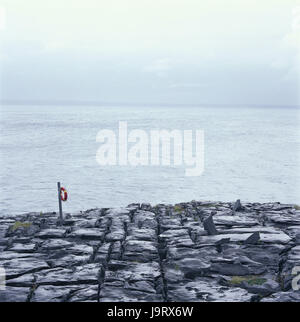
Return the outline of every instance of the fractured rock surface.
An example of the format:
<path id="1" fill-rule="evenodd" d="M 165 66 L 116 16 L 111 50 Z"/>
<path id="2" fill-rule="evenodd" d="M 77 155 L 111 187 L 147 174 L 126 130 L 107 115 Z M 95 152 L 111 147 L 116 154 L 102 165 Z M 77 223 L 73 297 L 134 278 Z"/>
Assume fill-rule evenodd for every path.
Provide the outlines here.
<path id="1" fill-rule="evenodd" d="M 5 267 L 6 279 L 6 290 L 0 289 L 0 301 L 20 301 L 24 302 L 59 301 L 75 302 L 140 301 L 166 302 L 187 301 L 205 302 L 210 301 L 300 301 L 300 291 L 295 289 L 295 273 L 300 274 L 300 212 L 292 205 L 285 205 L 278 203 L 241 203 L 238 199 L 236 203 L 216 202 L 199 202 L 195 201 L 174 205 L 131 204 L 124 208 L 94 209 L 83 212 L 65 215 L 63 224 L 59 226 L 57 213 L 32 213 L 16 216 L 0 216 L 0 267 Z"/>

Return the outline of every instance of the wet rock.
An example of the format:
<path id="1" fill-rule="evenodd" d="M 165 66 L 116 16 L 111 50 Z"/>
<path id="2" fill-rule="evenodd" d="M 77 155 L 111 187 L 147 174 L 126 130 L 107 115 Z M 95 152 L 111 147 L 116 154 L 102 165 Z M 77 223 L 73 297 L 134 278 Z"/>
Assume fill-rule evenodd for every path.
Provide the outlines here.
<path id="1" fill-rule="evenodd" d="M 88 263 L 90 258 L 90 255 L 80 255 L 68 254 L 64 256 L 60 256 L 57 258 L 53 258 L 58 256 L 50 256 L 48 262 L 49 264 L 50 262 L 51 267 L 70 267 L 82 265 Z"/>
<path id="2" fill-rule="evenodd" d="M 156 243 L 150 241 L 134 240 L 129 240 L 129 239 L 125 242 L 124 246 L 125 250 L 123 258 L 124 260 L 141 261 L 150 262 L 156 260 L 157 262 L 158 258 L 158 251 L 156 245 Z"/>
<path id="3" fill-rule="evenodd" d="M 19 287 L 26 287 L 30 288 L 34 283 L 35 280 L 33 272 L 29 274 L 25 274 L 15 278 L 11 279 L 9 279 L 6 281 L 6 285 L 10 286 Z"/>
<path id="4" fill-rule="evenodd" d="M 221 262 L 219 263 L 213 263 L 211 266 L 211 271 L 222 275 L 238 276 L 253 275 L 257 275 L 261 274 L 265 272 L 265 268 L 264 267 L 254 266 L 250 267 L 250 266 L 240 264 L 240 263 Z"/>
<path id="5" fill-rule="evenodd" d="M 110 233 L 106 235 L 105 239 L 107 239 L 105 240 L 109 242 L 116 241 L 120 241 L 124 239 L 125 235 L 125 231 L 120 229 L 121 230 L 117 230 Z"/>
<path id="6" fill-rule="evenodd" d="M 37 233 L 40 229 L 39 225 L 37 225 L 31 222 L 25 221 L 15 221 L 13 225 L 10 226 L 6 233 L 6 236 L 12 237 L 13 236 L 32 236 Z"/>
<path id="7" fill-rule="evenodd" d="M 168 297 L 170 301 L 175 302 L 179 301 L 190 302 L 232 302 L 236 301 L 241 302 L 250 302 L 252 296 L 246 290 L 236 287 L 227 287 L 221 286 L 212 278 L 199 278 L 194 281 L 188 282 L 182 285 L 177 285 L 171 286 L 168 292 Z"/>
<path id="8" fill-rule="evenodd" d="M 69 294 L 67 301 L 70 302 L 98 302 L 98 285 L 88 285 L 84 287 L 80 286 L 80 289 L 72 290 Z"/>
<path id="9" fill-rule="evenodd" d="M 252 234 L 246 233 L 237 234 L 239 233 L 234 233 L 232 234 L 221 234 L 213 236 L 200 236 L 197 242 L 197 244 L 214 244 L 220 240 L 224 238 L 229 238 L 231 242 L 240 242 L 244 243 L 251 235 Z M 286 244 L 291 241 L 291 238 L 286 234 L 284 232 L 278 231 L 277 233 L 273 234 L 267 234 L 261 233 L 260 236 L 260 240 L 265 243 L 280 244 Z"/>
<path id="10" fill-rule="evenodd" d="M 156 231 L 153 229 L 149 229 L 145 228 L 139 229 L 135 227 L 132 227 L 128 232 L 129 237 L 136 240 L 153 241 L 155 241 L 157 237 L 156 236 Z"/>
<path id="11" fill-rule="evenodd" d="M 108 283 L 109 282 L 124 282 L 147 281 L 152 282 L 161 276 L 159 264 L 155 262 L 145 263 L 135 263 L 133 262 L 128 265 L 122 269 L 118 270 L 107 270 L 105 274 L 105 278 L 104 282 Z"/>
<path id="12" fill-rule="evenodd" d="M 4 251 L 0 253 L 0 260 L 1 266 L 3 262 L 6 261 L 13 259 L 20 258 L 32 257 L 33 255 L 34 254 L 26 253 L 20 253 L 9 251 Z M 41 256 L 40 253 L 39 256 Z M 34 255 L 36 255 L 35 253 Z"/>
<path id="13" fill-rule="evenodd" d="M 209 259 L 218 255 L 216 248 L 217 247 L 210 246 L 206 247 L 202 247 L 198 249 L 189 247 L 170 245 L 167 250 L 167 259 L 171 261 L 172 260 L 173 261 L 180 260 L 186 258 L 196 258 L 209 260 Z"/>
<path id="14" fill-rule="evenodd" d="M 267 270 L 271 272 L 275 275 L 278 270 L 279 265 L 282 255 L 281 255 L 285 248 L 285 246 L 281 245 L 271 245 L 267 244 L 265 245 L 246 245 L 242 247 L 229 247 L 223 251 L 223 256 L 226 257 L 234 256 L 242 258 L 247 258 L 255 262 L 260 263 L 269 269 Z"/>
<path id="15" fill-rule="evenodd" d="M 252 275 L 258 275 L 263 273 L 266 271 L 266 267 L 260 263 L 252 260 L 247 257 L 242 255 L 238 256 L 234 253 L 232 253 L 229 255 L 224 252 L 221 256 L 210 259 L 211 265 L 211 271 L 223 275 L 237 276 Z"/>
<path id="16" fill-rule="evenodd" d="M 160 302 L 164 301 L 162 295 L 153 293 L 144 292 L 141 290 L 136 290 L 120 287 L 115 287 L 109 284 L 105 283 L 101 289 L 100 300 L 100 302 L 135 302 L 139 301 L 146 302 Z"/>
<path id="17" fill-rule="evenodd" d="M 264 213 L 264 214 L 269 222 L 279 225 L 300 225 L 300 211 L 296 212 L 293 214 L 282 212 L 279 213 L 274 211 L 272 212 L 271 211 Z"/>
<path id="18" fill-rule="evenodd" d="M 218 233 L 215 227 L 212 215 L 211 215 L 203 221 L 203 226 L 206 231 L 208 235 L 216 235 Z"/>
<path id="19" fill-rule="evenodd" d="M 152 207 L 151 208 L 151 204 L 147 203 L 142 203 L 140 209 L 141 207 L 141 210 L 151 211 Z"/>
<path id="20" fill-rule="evenodd" d="M 291 291 L 287 292 L 279 292 L 271 295 L 262 299 L 261 302 L 300 302 L 300 292 L 298 291 Z"/>
<path id="21" fill-rule="evenodd" d="M 262 282 L 262 284 L 261 285 L 249 284 L 249 282 L 245 281 L 241 283 L 241 287 L 247 290 L 248 292 L 260 295 L 261 296 L 269 296 L 269 295 L 280 291 L 280 286 L 276 281 L 272 280 L 267 280 L 266 282 Z M 264 280 L 262 277 L 262 281 Z"/>
<path id="22" fill-rule="evenodd" d="M 81 243 L 79 243 L 72 245 L 67 248 L 67 252 L 74 255 L 85 255 L 90 256 L 93 252 L 93 247 L 89 245 Z"/>
<path id="23" fill-rule="evenodd" d="M 37 287 L 34 291 L 33 295 L 30 302 L 66 302 L 71 292 L 75 292 L 80 287 L 76 286 L 58 286 L 46 285 L 42 285 Z"/>
<path id="24" fill-rule="evenodd" d="M 44 260 L 40 260 L 35 257 L 23 257 L 21 258 L 13 258 L 9 260 L 5 260 L 1 262 L 1 267 L 2 265 L 5 269 L 6 273 L 6 278 L 9 279 L 17 277 L 21 275 L 39 271 L 50 267 L 49 266 Z"/>
<path id="25" fill-rule="evenodd" d="M 174 238 L 178 238 L 189 237 L 187 229 L 178 229 L 172 230 L 174 229 L 170 229 L 165 231 L 161 234 L 158 236 L 163 240 L 171 240 L 169 241 L 176 239 Z"/>
<path id="26" fill-rule="evenodd" d="M 103 243 L 98 249 L 95 255 L 95 257 L 94 261 L 97 262 L 103 263 L 107 261 L 110 247 L 111 247 L 111 243 Z M 117 259 L 119 258 L 121 249 L 120 250 L 121 244 L 120 242 L 115 242 L 113 245 L 113 252 L 115 256 L 114 258 Z M 119 245 L 119 247 L 117 250 L 117 245 Z"/>
<path id="27" fill-rule="evenodd" d="M 210 268 L 210 264 L 202 260 L 193 258 L 185 258 L 181 260 L 176 262 L 175 263 L 176 267 L 178 267 L 183 273 L 185 277 L 189 279 L 193 279 L 196 277 L 203 276 L 208 273 Z"/>
<path id="28" fill-rule="evenodd" d="M 134 204 L 124 208 L 104 209 L 94 209 L 72 214 L 66 214 L 64 226 L 57 227 L 57 214 L 49 213 L 43 214 L 33 213 L 12 217 L 0 216 L 0 265 L 6 269 L 7 281 L 7 293 L 0 292 L 0 300 L 85 302 L 92 301 L 274 301 L 299 301 L 297 292 L 292 291 L 292 282 L 295 277 L 295 267 L 300 266 L 300 227 L 299 220 L 300 212 L 291 205 L 284 205 L 277 203 L 244 203 L 243 206 L 233 207 L 231 203 L 223 202 L 207 202 L 193 201 L 172 206 L 160 204 L 155 206 Z M 30 231 L 23 228 L 22 223 L 30 223 L 37 228 Z M 12 232 L 14 224 L 16 229 Z"/>
<path id="29" fill-rule="evenodd" d="M 13 287 L 7 286 L 5 290 L 0 290 L 0 302 L 26 302 L 29 295 L 30 289 L 26 287 Z"/>
<path id="30" fill-rule="evenodd" d="M 73 245 L 74 244 L 70 242 L 62 239 L 49 239 L 41 244 L 41 249 L 42 251 L 46 251 L 48 252 L 60 249 L 64 249 L 69 247 Z"/>
<path id="31" fill-rule="evenodd" d="M 260 239 L 260 235 L 259 232 L 255 232 L 247 238 L 244 242 L 245 245 L 250 244 L 257 244 Z"/>
<path id="32" fill-rule="evenodd" d="M 234 203 L 233 208 L 233 213 L 243 210 L 243 208 L 241 204 L 240 199 L 239 199 Z"/>
<path id="33" fill-rule="evenodd" d="M 36 283 L 39 285 L 61 285 L 84 284 L 98 284 L 99 273 L 101 266 L 98 264 L 91 263 L 93 264 L 88 264 L 76 266 L 74 270 L 70 268 L 56 268 L 42 271 L 35 274 L 36 278 L 37 276 Z"/>
<path id="34" fill-rule="evenodd" d="M 37 234 L 36 233 L 36 237 L 44 239 L 55 238 L 63 238 L 65 236 L 66 230 L 64 229 L 58 229 L 52 228 L 54 229 L 47 229 L 43 230 Z"/>
<path id="35" fill-rule="evenodd" d="M 300 271 L 300 245 L 291 248 L 283 259 L 281 263 L 282 268 L 280 276 L 281 282 L 282 287 L 284 291 L 288 291 L 291 290 L 292 286 L 292 281 Z"/>
<path id="36" fill-rule="evenodd" d="M 138 229 L 145 228 L 154 229 L 157 227 L 157 223 L 155 219 L 155 214 L 149 211 L 137 210 L 134 216 L 134 222 L 137 226 Z"/>
<path id="37" fill-rule="evenodd" d="M 66 236 L 73 238 L 83 239 L 92 240 L 99 240 L 103 239 L 104 235 L 104 231 L 97 228 L 92 228 L 86 229 L 88 228 L 81 228 L 83 229 L 78 229 L 73 231 L 69 234 Z"/>
<path id="38" fill-rule="evenodd" d="M 214 221 L 215 225 L 220 226 L 218 225 L 233 227 L 244 227 L 242 228 L 249 227 L 259 225 L 259 224 L 258 220 L 254 218 L 249 214 L 247 215 L 235 214 L 235 216 L 230 215 L 218 214 L 214 216 Z"/>
<path id="39" fill-rule="evenodd" d="M 24 244 L 19 243 L 15 244 L 7 250 L 11 251 L 23 253 L 30 253 L 35 252 L 36 248 L 36 244 L 33 243 L 29 244 Z"/>

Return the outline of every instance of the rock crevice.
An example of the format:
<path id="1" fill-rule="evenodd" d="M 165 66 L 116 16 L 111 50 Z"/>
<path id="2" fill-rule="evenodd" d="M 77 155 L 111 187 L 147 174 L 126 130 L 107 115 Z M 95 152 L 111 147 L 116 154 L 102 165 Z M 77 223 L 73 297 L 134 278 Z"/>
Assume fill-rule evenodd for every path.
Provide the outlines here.
<path id="1" fill-rule="evenodd" d="M 112 208 L 94 209 L 72 214 L 66 214 L 62 225 L 58 224 L 56 213 L 32 213 L 15 216 L 0 216 L 0 266 L 5 268 L 6 276 L 6 290 L 0 290 L 0 301 L 82 301 L 155 301 L 159 302 L 194 301 L 300 301 L 300 291 L 293 289 L 293 283 L 295 267 L 300 267 L 300 212 L 298 207 L 277 203 L 242 203 L 238 200 L 234 203 L 202 201 L 195 201 L 173 205 L 131 204 L 123 208 Z"/>

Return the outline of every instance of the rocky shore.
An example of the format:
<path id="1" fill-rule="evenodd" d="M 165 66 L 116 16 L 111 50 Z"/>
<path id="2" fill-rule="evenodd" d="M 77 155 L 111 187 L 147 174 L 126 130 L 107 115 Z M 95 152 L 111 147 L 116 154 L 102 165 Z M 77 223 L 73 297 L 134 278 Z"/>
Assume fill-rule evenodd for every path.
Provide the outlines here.
<path id="1" fill-rule="evenodd" d="M 65 214 L 64 222 L 60 225 L 57 213 L 31 213 L 13 217 L 5 215 L 0 216 L 0 267 L 5 267 L 6 277 L 6 290 L 0 290 L 0 301 L 96 301 L 156 301 L 163 302 L 188 301 L 300 301 L 300 290 L 295 290 L 295 267 L 300 266 L 300 211 L 298 206 L 277 203 L 203 202 L 194 201 L 175 205 L 132 204 L 124 208 L 94 209 L 72 214 Z"/>

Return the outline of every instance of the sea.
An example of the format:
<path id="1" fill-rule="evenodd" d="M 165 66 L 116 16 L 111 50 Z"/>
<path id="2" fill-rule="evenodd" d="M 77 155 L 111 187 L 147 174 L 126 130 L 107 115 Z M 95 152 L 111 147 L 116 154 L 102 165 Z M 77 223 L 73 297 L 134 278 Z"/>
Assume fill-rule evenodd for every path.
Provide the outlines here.
<path id="1" fill-rule="evenodd" d="M 300 109 L 295 107 L 254 107 L 240 106 L 228 107 L 200 106 L 141 106 L 41 105 L 1 105 L 0 110 L 0 175 L 1 179 L 0 196 L 0 215 L 10 215 L 31 212 L 58 211 L 57 181 L 68 191 L 68 200 L 63 203 L 63 212 L 70 213 L 99 207 L 122 207 L 132 203 L 171 204 L 195 200 L 227 201 L 232 202 L 239 198 L 242 202 L 275 202 L 300 204 L 300 146 L 299 119 Z M 102 143 L 96 141 L 97 133 L 102 130 L 111 130 L 118 135 L 119 121 L 127 122 L 128 130 L 142 130 L 147 134 L 153 130 L 157 130 L 202 131 L 204 136 L 203 148 L 204 168 L 200 176 L 186 176 L 184 163 L 180 165 L 101 165 L 97 162 L 96 155 Z"/>

